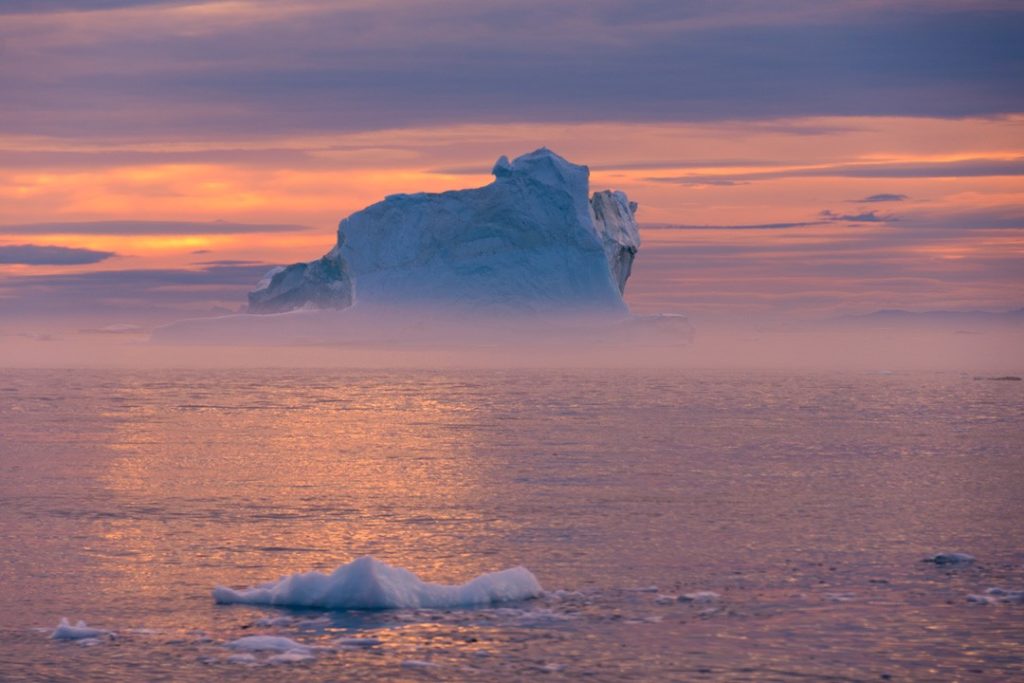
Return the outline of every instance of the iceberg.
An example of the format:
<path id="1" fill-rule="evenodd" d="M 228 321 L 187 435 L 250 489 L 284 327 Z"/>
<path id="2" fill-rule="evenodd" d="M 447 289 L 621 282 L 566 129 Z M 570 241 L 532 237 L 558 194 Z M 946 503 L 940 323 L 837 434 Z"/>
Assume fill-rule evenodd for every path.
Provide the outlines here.
<path id="1" fill-rule="evenodd" d="M 945 565 L 964 565 L 974 563 L 975 557 L 967 553 L 959 552 L 941 552 L 923 559 L 922 561 L 942 566 Z"/>
<path id="2" fill-rule="evenodd" d="M 535 576 L 522 566 L 481 575 L 462 585 L 446 585 L 424 582 L 408 570 L 391 566 L 367 555 L 344 565 L 329 574 L 313 572 L 295 574 L 267 584 L 239 590 L 218 586 L 212 593 L 217 604 L 239 604 L 343 610 L 434 609 L 482 606 L 503 602 L 518 601 L 539 597 L 543 591 Z"/>
<path id="3" fill-rule="evenodd" d="M 350 306 L 396 308 L 428 307 L 491 314 L 507 311 L 542 313 L 568 310 L 626 315 L 622 294 L 641 240 L 635 217 L 637 206 L 621 192 L 601 191 L 588 198 L 589 168 L 573 164 L 544 147 L 510 161 L 503 155 L 493 167 L 494 181 L 485 187 L 439 193 L 395 194 L 340 221 L 336 246 L 320 260 L 273 269 L 249 295 L 249 313 L 275 313 L 307 307 L 344 309 Z"/>
<path id="4" fill-rule="evenodd" d="M 286 637 L 266 635 L 254 635 L 236 639 L 226 645 L 230 649 L 247 652 L 258 652 L 267 651 L 286 652 L 293 651 L 307 653 L 313 651 L 310 647 Z"/>
<path id="5" fill-rule="evenodd" d="M 66 617 L 62 617 L 58 625 L 51 634 L 51 638 L 55 640 L 81 640 L 112 636 L 112 632 L 101 629 L 90 627 L 83 621 L 79 620 L 76 625 L 72 625 Z"/>
<path id="6" fill-rule="evenodd" d="M 690 342 L 694 331 L 685 317 L 673 314 L 632 316 L 623 298 L 641 244 L 636 205 L 622 191 L 602 190 L 590 194 L 588 167 L 571 163 L 545 147 L 510 160 L 502 155 L 493 166 L 494 181 L 483 187 L 435 193 L 394 194 L 340 221 L 334 246 L 318 260 L 271 268 L 248 295 L 248 312 L 219 317 L 181 320 L 154 330 L 151 340 L 158 343 L 347 344 L 394 348 L 413 342 L 422 346 L 495 347 L 591 348 L 605 346 L 676 346 Z"/>

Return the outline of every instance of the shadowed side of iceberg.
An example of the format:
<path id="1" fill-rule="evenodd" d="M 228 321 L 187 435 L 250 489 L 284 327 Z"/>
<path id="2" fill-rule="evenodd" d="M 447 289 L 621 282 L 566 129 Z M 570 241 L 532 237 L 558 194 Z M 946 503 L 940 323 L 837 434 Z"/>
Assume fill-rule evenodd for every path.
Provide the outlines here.
<path id="1" fill-rule="evenodd" d="M 407 570 L 392 566 L 367 556 L 340 567 L 331 574 L 316 572 L 294 574 L 278 581 L 247 589 L 236 590 L 224 587 L 214 588 L 213 595 L 215 602 L 222 604 L 241 604 L 345 610 L 370 610 L 427 608 L 435 609 L 480 606 L 536 598 L 544 592 L 535 576 L 525 568 L 519 567 L 481 575 L 462 585 L 445 585 L 425 582 Z"/>

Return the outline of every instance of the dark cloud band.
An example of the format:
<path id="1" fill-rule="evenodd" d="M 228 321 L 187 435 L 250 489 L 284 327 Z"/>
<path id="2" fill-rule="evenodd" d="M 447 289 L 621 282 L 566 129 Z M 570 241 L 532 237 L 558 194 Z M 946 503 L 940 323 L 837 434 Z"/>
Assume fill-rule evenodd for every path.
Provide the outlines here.
<path id="1" fill-rule="evenodd" d="M 736 1 L 654 0 L 626 3 L 603 0 L 505 0 L 426 3 L 385 0 L 375 3 L 245 3 L 236 21 L 211 22 L 192 32 L 154 2 L 90 0 L 85 7 L 140 5 L 148 9 L 128 18 L 82 13 L 52 16 L 15 15 L 0 32 L 11 68 L 3 76 L 5 129 L 11 133 L 120 139 L 143 139 L 348 131 L 461 123 L 525 121 L 695 121 L 822 116 L 986 116 L 1024 111 L 1024 90 L 1019 87 L 1024 51 L 1024 11 L 1008 3 L 838 2 L 826 4 L 792 0 L 756 4 Z M 101 34 L 117 38 L 97 42 L 79 39 L 78 22 L 103 22 Z"/>
<path id="2" fill-rule="evenodd" d="M 288 224 L 247 224 L 216 221 L 211 222 L 164 221 L 99 221 L 95 222 L 64 222 L 0 225 L 0 235 L 80 234 L 99 235 L 172 235 L 270 233 L 302 231 L 310 228 L 304 226 Z"/>
<path id="3" fill-rule="evenodd" d="M 65 266 L 94 264 L 115 256 L 114 252 L 97 251 L 86 249 L 47 245 L 18 245 L 0 246 L 0 264 L 41 265 L 48 265 Z"/>

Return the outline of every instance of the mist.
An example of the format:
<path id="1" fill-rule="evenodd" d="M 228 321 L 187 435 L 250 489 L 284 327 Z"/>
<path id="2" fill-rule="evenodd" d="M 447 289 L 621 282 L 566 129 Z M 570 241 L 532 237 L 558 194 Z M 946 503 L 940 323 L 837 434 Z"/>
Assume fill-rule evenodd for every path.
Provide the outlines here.
<path id="1" fill-rule="evenodd" d="M 956 320 L 915 320 L 913 316 L 813 321 L 761 317 L 757 321 L 688 319 L 684 316 L 642 316 L 636 322 L 570 318 L 553 323 L 528 317 L 466 317 L 356 316 L 342 312 L 296 312 L 272 315 L 238 315 L 190 319 L 166 325 L 139 326 L 85 318 L 50 320 L 0 329 L 0 355 L 8 368 L 229 368 L 233 367 L 416 368 L 637 368 L 876 372 L 932 371 L 990 376 L 1024 375 L 1024 328 L 1016 315 L 975 316 Z"/>

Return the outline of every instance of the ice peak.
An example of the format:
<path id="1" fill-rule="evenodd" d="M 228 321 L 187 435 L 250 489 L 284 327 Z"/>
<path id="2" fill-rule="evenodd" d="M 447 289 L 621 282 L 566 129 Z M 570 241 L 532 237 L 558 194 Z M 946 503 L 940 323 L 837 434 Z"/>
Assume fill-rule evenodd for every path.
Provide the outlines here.
<path id="1" fill-rule="evenodd" d="M 492 169 L 492 174 L 497 178 L 507 177 L 513 173 L 513 167 L 507 156 L 501 155 L 495 163 Z"/>
<path id="2" fill-rule="evenodd" d="M 531 152 L 521 155 L 510 162 L 504 155 L 497 160 L 492 171 L 497 179 L 518 178 L 535 180 L 547 185 L 575 187 L 588 184 L 589 178 L 589 169 L 585 166 L 571 163 L 545 146 Z"/>

